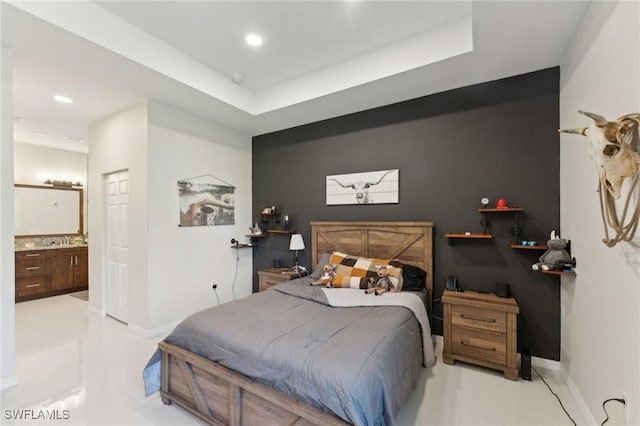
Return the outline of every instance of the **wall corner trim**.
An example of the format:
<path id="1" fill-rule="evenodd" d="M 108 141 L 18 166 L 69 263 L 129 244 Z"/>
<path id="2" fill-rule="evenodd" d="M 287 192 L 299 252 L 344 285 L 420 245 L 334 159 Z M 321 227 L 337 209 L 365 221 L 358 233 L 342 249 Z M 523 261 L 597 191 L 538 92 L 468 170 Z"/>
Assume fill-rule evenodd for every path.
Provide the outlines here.
<path id="1" fill-rule="evenodd" d="M 597 426 L 598 424 L 595 418 L 589 409 L 585 401 L 573 380 L 569 375 L 564 366 L 561 363 L 560 369 L 560 373 L 562 378 L 566 384 L 578 407 L 583 417 L 588 425 Z"/>

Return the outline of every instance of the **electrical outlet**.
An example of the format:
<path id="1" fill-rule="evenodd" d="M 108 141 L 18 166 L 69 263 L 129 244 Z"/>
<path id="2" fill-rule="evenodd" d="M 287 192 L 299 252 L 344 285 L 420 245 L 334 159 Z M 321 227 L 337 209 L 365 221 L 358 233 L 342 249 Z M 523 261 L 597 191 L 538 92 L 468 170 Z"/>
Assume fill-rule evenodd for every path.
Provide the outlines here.
<path id="1" fill-rule="evenodd" d="M 622 392 L 622 398 L 625 402 L 624 406 L 625 422 L 626 425 L 630 425 L 630 415 L 631 411 L 630 404 L 630 400 L 627 396 L 625 392 Z"/>

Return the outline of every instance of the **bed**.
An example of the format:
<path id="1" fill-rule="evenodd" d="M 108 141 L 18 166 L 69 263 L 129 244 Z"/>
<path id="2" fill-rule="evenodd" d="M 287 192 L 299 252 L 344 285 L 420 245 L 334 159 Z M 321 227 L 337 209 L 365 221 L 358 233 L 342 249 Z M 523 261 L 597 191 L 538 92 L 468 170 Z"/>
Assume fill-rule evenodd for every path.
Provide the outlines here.
<path id="1" fill-rule="evenodd" d="M 394 424 L 394 415 L 413 388 L 420 368 L 434 362 L 429 322 L 418 318 L 418 308 L 405 309 L 390 302 L 391 298 L 404 292 L 378 297 L 370 295 L 366 301 L 375 304 L 385 300 L 390 306 L 342 305 L 330 298 L 365 292 L 352 289 L 325 289 L 310 286 L 311 278 L 304 278 L 275 286 L 269 290 L 195 314 L 178 326 L 170 336 L 159 344 L 160 394 L 164 404 L 176 403 L 211 425 L 301 425 Z M 431 222 L 311 222 L 312 265 L 316 265 L 325 252 L 337 251 L 368 258 L 396 259 L 407 265 L 417 266 L 426 272 L 422 302 L 430 307 L 433 278 Z M 221 323 L 226 320 L 229 326 L 213 327 L 200 325 Z M 406 299 L 419 300 L 417 296 L 405 294 Z M 386 366 L 392 352 L 394 357 L 390 367 Z M 249 308 L 250 315 L 237 314 Z"/>

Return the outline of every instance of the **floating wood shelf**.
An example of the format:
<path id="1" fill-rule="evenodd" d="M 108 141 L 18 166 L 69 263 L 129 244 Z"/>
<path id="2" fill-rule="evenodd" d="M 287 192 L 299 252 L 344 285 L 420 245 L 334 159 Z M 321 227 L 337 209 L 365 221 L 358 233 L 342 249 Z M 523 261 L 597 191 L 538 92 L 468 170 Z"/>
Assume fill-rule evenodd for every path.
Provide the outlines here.
<path id="1" fill-rule="evenodd" d="M 552 275 L 560 275 L 575 276 L 576 274 L 576 272 L 574 271 L 570 272 L 560 271 L 546 271 L 542 270 L 541 272 L 545 274 Z"/>
<path id="2" fill-rule="evenodd" d="M 267 231 L 268 233 L 283 234 L 292 234 L 296 232 L 292 230 L 283 230 L 275 229 L 271 229 Z"/>
<path id="3" fill-rule="evenodd" d="M 230 247 L 234 249 L 252 248 L 256 246 L 253 244 L 238 244 L 236 245 L 231 245 Z"/>
<path id="4" fill-rule="evenodd" d="M 490 234 L 474 233 L 469 234 L 461 233 L 447 233 L 444 235 L 446 238 L 477 239 L 490 239 L 494 237 Z"/>
<path id="5" fill-rule="evenodd" d="M 262 234 L 249 234 L 245 235 L 245 237 L 254 238 L 266 238 L 268 235 L 264 233 Z"/>
<path id="6" fill-rule="evenodd" d="M 515 207 L 509 207 L 505 208 L 479 208 L 478 211 L 482 213 L 491 212 L 523 212 L 525 208 Z"/>
<path id="7" fill-rule="evenodd" d="M 447 233 L 443 236 L 448 239 L 449 245 L 453 245 L 456 239 L 491 239 L 494 237 L 490 234 L 478 233 L 472 233 L 468 234 L 464 233 Z"/>
<path id="8" fill-rule="evenodd" d="M 545 245 L 536 245 L 532 246 L 528 245 L 511 244 L 510 247 L 513 249 L 535 250 L 547 250 L 549 246 Z"/>

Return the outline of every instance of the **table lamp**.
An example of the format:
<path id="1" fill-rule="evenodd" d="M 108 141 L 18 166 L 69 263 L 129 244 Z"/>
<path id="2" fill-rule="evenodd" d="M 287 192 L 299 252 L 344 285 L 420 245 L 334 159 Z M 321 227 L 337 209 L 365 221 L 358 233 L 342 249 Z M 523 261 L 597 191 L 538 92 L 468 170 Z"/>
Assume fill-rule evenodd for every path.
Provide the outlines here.
<path id="1" fill-rule="evenodd" d="M 304 241 L 301 234 L 292 234 L 290 242 L 289 250 L 295 250 L 295 266 L 291 268 L 293 271 L 300 272 L 301 268 L 298 264 L 298 250 L 302 250 L 306 248 L 305 247 Z"/>

